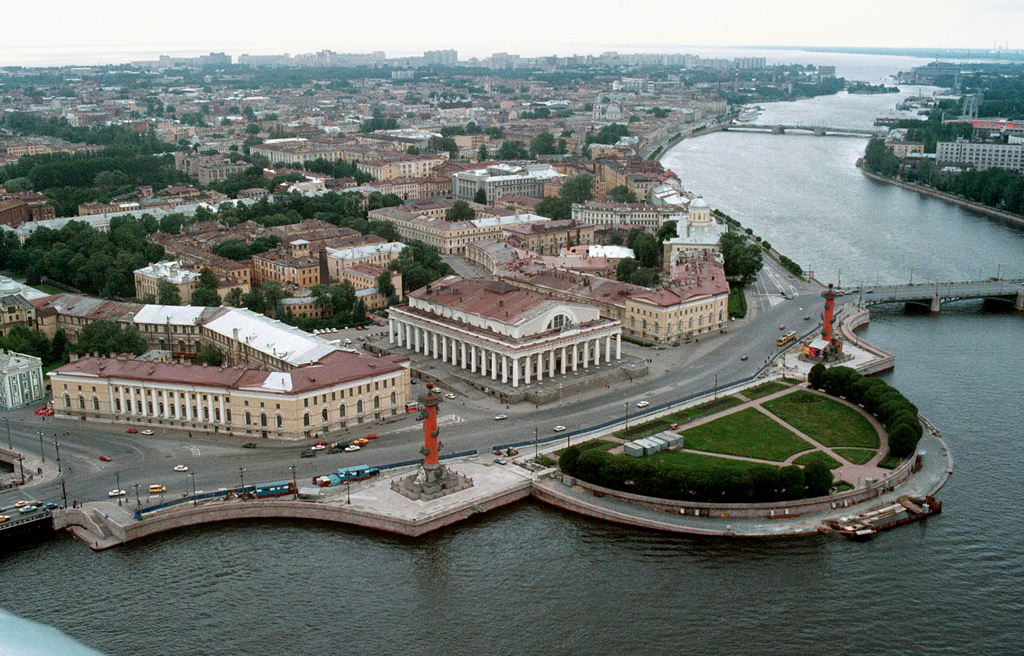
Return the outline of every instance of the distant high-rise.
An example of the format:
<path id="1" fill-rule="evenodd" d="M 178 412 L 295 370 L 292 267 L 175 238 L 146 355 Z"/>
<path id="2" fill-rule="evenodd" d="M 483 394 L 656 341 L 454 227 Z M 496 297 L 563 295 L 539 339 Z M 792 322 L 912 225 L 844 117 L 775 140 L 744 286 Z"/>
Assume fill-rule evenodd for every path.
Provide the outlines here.
<path id="1" fill-rule="evenodd" d="M 458 55 L 457 50 L 450 49 L 448 50 L 425 51 L 423 56 L 424 64 L 428 66 L 433 65 L 452 66 L 456 66 L 458 62 Z"/>

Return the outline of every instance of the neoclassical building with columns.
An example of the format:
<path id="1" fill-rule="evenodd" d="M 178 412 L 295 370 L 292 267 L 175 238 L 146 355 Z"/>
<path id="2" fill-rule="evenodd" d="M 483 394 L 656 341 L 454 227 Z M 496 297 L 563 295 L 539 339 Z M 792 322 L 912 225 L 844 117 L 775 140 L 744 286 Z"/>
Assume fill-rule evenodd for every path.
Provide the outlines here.
<path id="1" fill-rule="evenodd" d="M 589 369 L 593 365 L 617 361 L 621 358 L 621 322 L 600 317 L 598 309 L 582 304 L 562 301 L 541 293 L 521 289 L 504 282 L 449 276 L 409 294 L 409 304 L 389 308 L 389 343 L 453 364 L 472 373 L 516 388 L 563 374 Z"/>

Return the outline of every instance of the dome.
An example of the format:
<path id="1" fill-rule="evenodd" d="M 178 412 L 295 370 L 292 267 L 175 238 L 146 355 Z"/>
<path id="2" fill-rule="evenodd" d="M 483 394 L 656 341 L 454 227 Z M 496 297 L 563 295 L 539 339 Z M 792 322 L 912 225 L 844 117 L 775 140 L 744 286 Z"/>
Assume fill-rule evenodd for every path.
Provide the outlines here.
<path id="1" fill-rule="evenodd" d="M 705 200 L 701 197 L 696 197 L 689 205 L 689 209 L 709 209 L 709 206 Z"/>

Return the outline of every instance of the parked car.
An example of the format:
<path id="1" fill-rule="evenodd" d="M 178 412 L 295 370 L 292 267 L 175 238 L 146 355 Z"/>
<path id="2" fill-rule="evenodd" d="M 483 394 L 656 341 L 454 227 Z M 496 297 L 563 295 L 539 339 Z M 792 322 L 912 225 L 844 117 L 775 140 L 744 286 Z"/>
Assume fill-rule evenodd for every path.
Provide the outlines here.
<path id="1" fill-rule="evenodd" d="M 242 448 L 249 449 L 253 449 L 257 448 L 257 444 L 253 442 L 249 442 L 242 445 Z"/>
<path id="2" fill-rule="evenodd" d="M 99 460 L 106 462 L 110 462 L 111 460 L 110 456 L 105 455 L 101 455 L 100 457 L 99 455 Z"/>
<path id="3" fill-rule="evenodd" d="M 356 444 L 351 444 L 348 446 L 344 447 L 344 451 L 348 452 L 352 452 L 360 450 L 360 446 Z"/>
<path id="4" fill-rule="evenodd" d="M 162 493 L 167 491 L 164 485 L 158 484 L 151 484 L 149 487 L 149 494 L 157 494 Z"/>
<path id="5" fill-rule="evenodd" d="M 453 393 L 446 393 L 445 396 L 445 398 L 450 399 L 456 399 L 457 397 L 457 395 Z"/>
<path id="6" fill-rule="evenodd" d="M 46 510 L 54 510 L 59 508 L 59 505 L 55 503 L 50 502 L 43 504 L 43 508 Z"/>
<path id="7" fill-rule="evenodd" d="M 316 457 L 316 452 L 310 449 L 308 449 L 301 452 L 300 457 L 302 458 L 311 458 Z"/>
<path id="8" fill-rule="evenodd" d="M 637 403 L 637 407 L 639 408 L 643 408 L 649 406 L 649 402 L 647 401 L 641 401 Z"/>
<path id="9" fill-rule="evenodd" d="M 14 508 L 20 508 L 18 509 L 25 507 L 29 505 L 29 502 L 25 500 L 16 501 L 13 505 Z"/>
<path id="10" fill-rule="evenodd" d="M 124 496 L 128 493 L 124 490 L 120 489 L 113 489 L 108 492 L 108 497 L 117 497 Z"/>
<path id="11" fill-rule="evenodd" d="M 360 438 L 355 440 L 351 443 L 357 446 L 364 446 L 368 444 L 369 440 L 365 438 Z"/>
<path id="12" fill-rule="evenodd" d="M 566 430 L 566 426 L 559 425 L 554 427 L 554 432 L 561 432 Z"/>
<path id="13" fill-rule="evenodd" d="M 503 420 L 507 419 L 507 415 L 503 414 L 499 414 L 494 417 L 495 420 Z"/>
<path id="14" fill-rule="evenodd" d="M 741 361 L 745 361 L 748 360 L 748 355 L 745 355 L 745 354 L 741 356 Z"/>
<path id="15" fill-rule="evenodd" d="M 320 444 L 318 443 L 313 445 L 310 449 L 312 451 L 317 451 L 324 450 L 328 447 L 327 446 L 326 444 Z"/>
<path id="16" fill-rule="evenodd" d="M 375 433 L 369 433 L 364 436 L 364 439 L 370 440 L 379 438 L 377 437 L 379 436 Z"/>
<path id="17" fill-rule="evenodd" d="M 186 472 L 189 470 L 188 466 L 183 465 L 179 464 L 174 467 L 174 471 L 177 472 Z"/>
<path id="18" fill-rule="evenodd" d="M 139 433 L 138 432 L 138 430 L 136 428 L 130 427 L 131 428 L 127 428 L 125 432 L 131 434 Z"/>
<path id="19" fill-rule="evenodd" d="M 328 442 L 324 440 L 319 440 L 314 443 L 314 446 L 328 446 Z"/>
<path id="20" fill-rule="evenodd" d="M 336 454 L 344 452 L 344 447 L 332 447 L 326 452 L 329 454 Z"/>
<path id="21" fill-rule="evenodd" d="M 153 430 L 147 429 L 140 432 L 144 435 L 150 436 L 154 434 Z"/>
<path id="22" fill-rule="evenodd" d="M 11 518 L 7 515 L 0 515 L 0 523 L 3 523 L 9 520 Z"/>

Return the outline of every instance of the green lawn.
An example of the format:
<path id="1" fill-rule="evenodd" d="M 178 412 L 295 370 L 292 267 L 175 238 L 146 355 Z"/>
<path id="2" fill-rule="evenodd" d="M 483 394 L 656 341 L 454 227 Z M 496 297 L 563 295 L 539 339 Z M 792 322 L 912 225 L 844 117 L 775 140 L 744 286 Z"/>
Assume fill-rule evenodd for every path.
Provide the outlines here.
<path id="1" fill-rule="evenodd" d="M 599 449 L 606 450 L 620 445 L 620 443 L 608 440 L 596 439 L 592 439 L 577 445 L 584 451 L 592 449 Z M 555 451 L 555 455 L 560 457 L 565 450 L 565 448 Z"/>
<path id="2" fill-rule="evenodd" d="M 763 407 L 780 418 L 825 446 L 834 447 L 846 447 L 879 448 L 880 444 L 878 434 L 867 419 L 858 412 L 832 399 L 803 390 L 764 403 Z"/>
<path id="3" fill-rule="evenodd" d="M 838 481 L 834 484 L 833 488 L 837 494 L 843 492 L 853 489 L 853 485 L 847 482 L 843 481 Z"/>
<path id="4" fill-rule="evenodd" d="M 782 461 L 794 454 L 813 449 L 811 445 L 757 410 L 750 408 L 683 431 L 684 448 L 688 449 L 775 461 Z"/>
<path id="5" fill-rule="evenodd" d="M 888 456 L 877 464 L 881 468 L 888 469 L 892 470 L 898 467 L 902 461 L 901 459 L 893 456 Z"/>
<path id="6" fill-rule="evenodd" d="M 838 448 L 833 450 L 850 463 L 859 465 L 868 463 L 877 453 L 877 450 L 852 448 Z"/>
<path id="7" fill-rule="evenodd" d="M 730 291 L 728 299 L 728 313 L 730 317 L 741 318 L 745 317 L 747 310 L 747 306 L 743 286 L 737 283 L 735 284 L 730 284 Z"/>
<path id="8" fill-rule="evenodd" d="M 717 456 L 675 451 L 662 451 L 645 458 L 654 462 L 677 466 L 696 467 L 720 467 L 737 470 L 744 470 L 754 467 L 771 467 L 772 465 L 717 457 Z"/>
<path id="9" fill-rule="evenodd" d="M 630 441 L 643 438 L 670 429 L 671 424 L 685 424 L 700 418 L 714 414 L 742 404 L 743 400 L 730 396 L 724 396 L 717 399 L 673 413 L 664 417 L 648 421 L 614 433 L 615 437 Z"/>
<path id="10" fill-rule="evenodd" d="M 796 458 L 793 462 L 796 464 L 805 466 L 815 461 L 821 461 L 830 469 L 835 469 L 842 466 L 842 464 L 824 452 L 820 451 L 815 451 Z"/>
<path id="11" fill-rule="evenodd" d="M 741 394 L 751 400 L 763 397 L 788 388 L 790 386 L 779 382 L 773 381 L 769 381 L 753 387 L 743 390 Z"/>
<path id="12" fill-rule="evenodd" d="M 53 295 L 59 294 L 66 293 L 66 290 L 61 289 L 51 284 L 45 283 L 42 283 L 31 286 L 34 288 L 45 293 Z"/>

